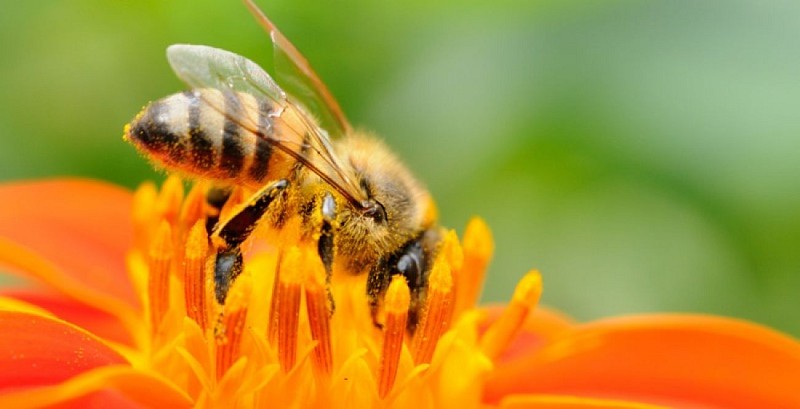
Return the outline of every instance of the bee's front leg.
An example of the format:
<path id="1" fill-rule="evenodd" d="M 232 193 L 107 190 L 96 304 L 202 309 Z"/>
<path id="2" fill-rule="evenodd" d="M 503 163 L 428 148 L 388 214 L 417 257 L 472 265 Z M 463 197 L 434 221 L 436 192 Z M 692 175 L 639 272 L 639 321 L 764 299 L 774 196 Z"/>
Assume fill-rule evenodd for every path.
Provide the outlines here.
<path id="1" fill-rule="evenodd" d="M 333 295 L 331 291 L 331 280 L 335 249 L 334 242 L 334 231 L 333 226 L 336 216 L 336 203 L 332 195 L 326 192 L 323 197 L 320 209 L 322 216 L 322 222 L 320 228 L 320 233 L 317 245 L 317 250 L 326 272 L 326 283 L 327 293 L 330 309 L 331 316 L 335 309 L 335 304 Z"/>
<path id="2" fill-rule="evenodd" d="M 380 320 L 382 300 L 393 275 L 400 275 L 404 277 L 410 290 L 411 300 L 408 313 L 407 328 L 410 335 L 415 331 L 426 294 L 431 264 L 441 240 L 440 233 L 437 229 L 428 229 L 410 240 L 403 246 L 374 266 L 367 279 L 367 293 L 373 324 L 379 328 L 383 328 Z"/>
<path id="3" fill-rule="evenodd" d="M 322 222 L 320 228 L 320 234 L 318 242 L 318 253 L 325 268 L 329 280 L 331 274 L 334 255 L 333 226 L 336 215 L 336 204 L 334 199 L 331 194 L 326 192 L 322 199 L 322 204 L 320 209 L 322 216 Z"/>
<path id="4" fill-rule="evenodd" d="M 249 236 L 256 227 L 258 222 L 268 210 L 273 202 L 288 186 L 288 180 L 282 179 L 270 184 L 259 190 L 246 202 L 240 205 L 233 211 L 231 216 L 219 222 L 211 235 L 210 240 L 216 251 L 214 266 L 215 295 L 218 302 L 223 304 L 232 283 L 241 272 L 243 267 L 241 250 L 240 246 Z"/>
<path id="5" fill-rule="evenodd" d="M 388 257 L 385 262 L 381 262 L 370 271 L 367 281 L 367 292 L 373 324 L 379 328 L 383 328 L 379 318 L 382 299 L 393 276 L 400 275 L 404 277 L 411 293 L 412 300 L 409 311 L 408 326 L 411 333 L 416 325 L 418 301 L 427 284 L 426 275 L 426 256 L 422 247 L 421 239 L 413 239 L 393 254 Z"/>

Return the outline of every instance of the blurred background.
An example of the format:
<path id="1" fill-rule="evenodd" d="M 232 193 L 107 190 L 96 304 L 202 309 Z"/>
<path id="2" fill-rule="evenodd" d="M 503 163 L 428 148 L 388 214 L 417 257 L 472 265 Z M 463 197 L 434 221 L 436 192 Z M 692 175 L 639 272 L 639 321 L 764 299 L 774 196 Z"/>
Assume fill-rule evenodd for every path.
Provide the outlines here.
<path id="1" fill-rule="evenodd" d="M 544 302 L 582 320 L 627 313 L 666 311 L 703 312 L 748 318 L 800 336 L 800 1 L 773 1 L 766 5 L 743 1 L 692 2 L 584 1 L 409 1 L 405 2 L 264 0 L 258 2 L 313 64 L 355 124 L 380 134 L 437 197 L 443 224 L 462 230 L 471 215 L 481 215 L 492 227 L 498 246 L 483 295 L 486 302 L 507 300 L 518 278 L 532 267 L 544 273 Z M 39 1 L 2 3 L 0 21 L 0 181 L 73 175 L 103 179 L 132 188 L 145 179 L 164 179 L 121 138 L 123 125 L 147 102 L 183 89 L 165 61 L 164 48 L 173 43 L 200 43 L 228 49 L 268 66 L 271 59 L 269 39 L 237 0 Z"/>

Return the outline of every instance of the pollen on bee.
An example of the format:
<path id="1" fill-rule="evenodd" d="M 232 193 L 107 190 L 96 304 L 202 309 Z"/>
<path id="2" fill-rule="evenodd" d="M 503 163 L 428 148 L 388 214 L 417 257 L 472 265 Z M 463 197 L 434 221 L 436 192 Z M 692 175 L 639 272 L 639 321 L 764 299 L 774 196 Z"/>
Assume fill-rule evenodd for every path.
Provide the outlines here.
<path id="1" fill-rule="evenodd" d="M 123 129 L 123 133 L 122 137 L 123 141 L 129 141 L 129 137 L 131 126 L 131 124 L 129 123 L 125 125 Z"/>

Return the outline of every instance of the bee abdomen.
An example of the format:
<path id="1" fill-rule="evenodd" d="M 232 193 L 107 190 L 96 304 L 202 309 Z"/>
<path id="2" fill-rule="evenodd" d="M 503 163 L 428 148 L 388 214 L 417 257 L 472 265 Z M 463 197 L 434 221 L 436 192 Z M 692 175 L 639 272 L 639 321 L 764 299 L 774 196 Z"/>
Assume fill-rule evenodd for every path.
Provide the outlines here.
<path id="1" fill-rule="evenodd" d="M 273 155 L 275 127 L 274 118 L 270 115 L 273 110 L 271 102 L 266 99 L 257 99 L 249 94 L 233 92 L 224 93 L 214 89 L 199 89 L 172 95 L 148 105 L 126 129 L 125 138 L 134 144 L 137 148 L 162 166 L 191 175 L 232 183 L 258 186 L 266 181 L 283 177 L 282 172 L 289 168 L 286 155 Z"/>

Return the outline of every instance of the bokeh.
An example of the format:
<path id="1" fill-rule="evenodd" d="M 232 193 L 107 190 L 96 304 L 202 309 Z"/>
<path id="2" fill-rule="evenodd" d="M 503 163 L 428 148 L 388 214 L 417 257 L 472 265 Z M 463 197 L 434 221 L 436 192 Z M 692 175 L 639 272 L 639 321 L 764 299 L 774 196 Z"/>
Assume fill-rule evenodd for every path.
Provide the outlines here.
<path id="1" fill-rule="evenodd" d="M 705 312 L 747 318 L 800 336 L 800 2 L 478 1 L 407 2 L 277 0 L 259 3 L 308 58 L 340 101 L 352 122 L 383 137 L 437 197 L 443 223 L 461 230 L 471 215 L 482 215 L 493 229 L 498 246 L 484 293 L 486 302 L 507 299 L 519 277 L 534 266 L 544 272 L 544 302 L 583 320 L 618 314 L 661 311 Z M 168 68 L 163 51 L 171 43 L 200 43 L 224 48 L 270 65 L 269 39 L 237 0 L 42 1 L 0 4 L 0 181 L 73 175 L 98 178 L 133 188 L 143 180 L 164 178 L 121 139 L 122 128 L 145 103 L 184 88 Z"/>

